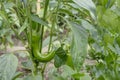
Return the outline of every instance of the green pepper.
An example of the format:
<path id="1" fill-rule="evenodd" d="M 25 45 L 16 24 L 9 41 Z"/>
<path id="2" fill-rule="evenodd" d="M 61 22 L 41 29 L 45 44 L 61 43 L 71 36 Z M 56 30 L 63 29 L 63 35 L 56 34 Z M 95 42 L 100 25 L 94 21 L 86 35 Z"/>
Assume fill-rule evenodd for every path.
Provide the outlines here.
<path id="1" fill-rule="evenodd" d="M 52 60 L 55 55 L 55 51 L 51 52 L 47 54 L 41 54 L 39 51 L 39 35 L 33 34 L 32 37 L 32 46 L 33 54 L 36 59 L 41 62 L 47 62 L 51 60 Z"/>
<path id="2" fill-rule="evenodd" d="M 67 59 L 66 64 L 73 69 L 74 69 L 74 67 L 72 57 L 70 53 L 67 54 Z"/>
<path id="3" fill-rule="evenodd" d="M 52 52 L 48 54 L 42 54 L 38 51 L 40 50 L 34 49 L 33 48 L 33 53 L 37 60 L 39 60 L 41 62 L 47 62 L 53 59 L 53 58 L 55 54 L 55 52 Z"/>

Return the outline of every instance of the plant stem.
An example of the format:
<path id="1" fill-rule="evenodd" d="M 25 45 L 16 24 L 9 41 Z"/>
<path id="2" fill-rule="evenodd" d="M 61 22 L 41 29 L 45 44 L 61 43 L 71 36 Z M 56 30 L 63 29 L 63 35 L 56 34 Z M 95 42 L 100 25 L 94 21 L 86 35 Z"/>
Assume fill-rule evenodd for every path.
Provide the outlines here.
<path id="1" fill-rule="evenodd" d="M 50 39 L 49 44 L 48 51 L 49 53 L 50 49 L 52 41 L 53 32 L 55 24 L 54 21 L 53 21 L 50 33 Z"/>
<path id="2" fill-rule="evenodd" d="M 42 72 L 42 80 L 44 80 L 44 73 L 46 66 L 47 63 L 44 64 L 41 74 Z"/>
<path id="3" fill-rule="evenodd" d="M 44 28 L 44 24 L 43 26 L 42 24 L 41 29 L 40 42 L 40 54 L 42 50 L 43 38 Z M 46 20 L 47 11 L 49 3 L 49 0 L 45 0 L 45 7 L 43 16 L 43 20 Z"/>
<path id="4" fill-rule="evenodd" d="M 58 4 L 55 12 L 55 15 L 53 15 L 52 25 L 50 33 L 50 39 L 49 44 L 48 51 L 49 53 L 51 45 L 52 41 L 52 38 L 55 25 L 55 21 L 57 21 L 57 13 L 59 8 L 60 0 L 58 0 Z"/>
<path id="5" fill-rule="evenodd" d="M 40 38 L 40 54 L 42 50 L 43 39 L 44 27 L 44 25 L 41 25 L 40 32 L 41 32 L 40 35 L 41 33 Z M 49 0 L 45 0 L 45 7 L 43 16 L 43 20 L 46 20 L 47 11 L 49 3 Z M 44 69 L 43 67 L 41 74 L 42 72 L 42 80 L 44 80 L 44 72 L 46 65 L 46 64 L 45 62 Z"/>
<path id="6" fill-rule="evenodd" d="M 38 68 L 36 67 L 38 66 L 36 61 L 33 61 L 34 69 L 33 73 L 35 74 L 33 75 L 37 75 Z"/>

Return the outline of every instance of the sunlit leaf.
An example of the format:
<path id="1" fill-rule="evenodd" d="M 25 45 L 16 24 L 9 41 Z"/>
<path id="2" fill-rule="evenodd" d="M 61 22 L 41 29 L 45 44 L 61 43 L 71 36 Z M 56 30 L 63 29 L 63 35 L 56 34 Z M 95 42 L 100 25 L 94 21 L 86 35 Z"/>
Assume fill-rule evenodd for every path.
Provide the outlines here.
<path id="1" fill-rule="evenodd" d="M 73 35 L 73 44 L 70 46 L 72 46 L 71 50 L 72 48 L 71 52 L 73 60 L 73 63 L 76 69 L 79 71 L 81 66 L 82 65 L 87 53 L 87 47 L 88 35 L 86 30 L 80 25 L 73 22 L 70 22 L 71 27 L 70 25 L 70 27 L 72 31 Z"/>
<path id="2" fill-rule="evenodd" d="M 73 69 L 74 69 L 73 61 L 72 57 L 70 53 L 67 54 L 67 59 L 66 64 Z"/>
<path id="3" fill-rule="evenodd" d="M 62 65 L 63 71 L 61 75 L 63 77 L 67 79 L 67 78 L 72 77 L 73 74 L 75 74 L 75 72 L 71 67 L 64 65 L 63 67 Z"/>
<path id="4" fill-rule="evenodd" d="M 47 22 L 46 22 L 37 16 L 35 15 L 31 15 L 31 19 L 35 22 L 45 26 L 48 27 L 48 26 Z"/>
<path id="5" fill-rule="evenodd" d="M 95 15 L 96 17 L 96 7 L 92 0 L 73 0 L 76 4 L 85 9 L 89 11 L 93 19 L 96 19 Z"/>
<path id="6" fill-rule="evenodd" d="M 14 75 L 16 71 L 18 63 L 18 60 L 16 56 L 12 54 L 5 54 L 1 56 L 0 59 L 0 79 L 3 80 L 12 80 L 12 78 Z"/>

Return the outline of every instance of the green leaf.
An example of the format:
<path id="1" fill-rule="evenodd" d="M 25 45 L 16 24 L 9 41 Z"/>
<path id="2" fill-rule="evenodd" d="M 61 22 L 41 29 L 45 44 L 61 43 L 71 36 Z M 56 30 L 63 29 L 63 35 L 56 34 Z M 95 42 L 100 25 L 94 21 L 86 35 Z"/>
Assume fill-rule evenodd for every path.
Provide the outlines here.
<path id="1" fill-rule="evenodd" d="M 16 78 L 18 79 L 14 79 L 17 80 L 23 80 L 23 78 Z"/>
<path id="2" fill-rule="evenodd" d="M 54 68 L 56 67 L 54 65 L 48 72 L 48 79 L 51 80 L 67 80 L 63 78 L 60 74 L 59 72 L 58 74 L 58 68 Z"/>
<path id="3" fill-rule="evenodd" d="M 22 64 L 22 68 L 29 70 L 32 70 L 34 67 L 31 60 L 29 58 L 27 61 L 20 63 Z"/>
<path id="4" fill-rule="evenodd" d="M 28 26 L 28 22 L 27 24 L 28 20 L 26 19 L 22 26 L 22 28 L 21 26 L 18 34 L 20 35 Z"/>
<path id="5" fill-rule="evenodd" d="M 59 12 L 64 13 L 69 15 L 73 15 L 69 10 L 63 9 L 59 9 Z"/>
<path id="6" fill-rule="evenodd" d="M 104 44 L 107 45 L 108 43 L 111 44 L 113 43 L 114 38 L 109 35 L 111 34 L 105 33 L 103 37 Z"/>
<path id="7" fill-rule="evenodd" d="M 109 0 L 100 0 L 99 3 L 100 3 L 104 6 L 106 6 L 106 5 L 108 1 Z"/>
<path id="8" fill-rule="evenodd" d="M 31 15 L 31 17 L 32 21 L 33 21 L 40 24 L 48 27 L 48 26 L 47 22 L 46 22 L 37 16 L 35 15 Z"/>
<path id="9" fill-rule="evenodd" d="M 34 75 L 36 76 L 30 75 L 29 75 L 23 78 L 25 79 L 22 80 L 42 80 L 42 75 L 40 74 L 38 75 Z"/>
<path id="10" fill-rule="evenodd" d="M 90 31 L 91 32 L 96 32 L 97 31 L 94 26 L 85 20 L 81 20 L 81 24 L 85 29 Z"/>
<path id="11" fill-rule="evenodd" d="M 106 8 L 108 8 L 112 7 L 114 3 L 116 0 L 100 0 L 99 3 L 101 5 Z"/>
<path id="12" fill-rule="evenodd" d="M 16 71 L 18 63 L 18 60 L 16 56 L 12 54 L 5 54 L 1 56 L 0 57 L 0 80 L 12 80 L 13 77 Z"/>
<path id="13" fill-rule="evenodd" d="M 12 19 L 11 20 L 11 23 L 17 25 L 15 26 L 20 27 L 20 23 L 17 15 L 15 14 L 10 14 L 7 16 L 11 18 L 7 19 L 8 20 Z"/>
<path id="14" fill-rule="evenodd" d="M 116 39 L 116 41 L 120 48 L 120 37 L 119 35 Z"/>
<path id="15" fill-rule="evenodd" d="M 95 14 L 96 16 L 96 7 L 92 0 L 73 0 L 76 4 L 85 9 L 89 11 L 91 15 L 92 18 L 95 19 L 96 19 Z"/>
<path id="16" fill-rule="evenodd" d="M 21 72 L 16 72 L 13 77 L 12 80 L 15 80 L 22 75 L 24 74 Z"/>
<path id="17" fill-rule="evenodd" d="M 97 30 L 94 25 L 91 24 L 85 20 L 81 20 L 81 24 L 85 29 L 89 31 L 90 35 L 91 35 L 96 38 L 97 34 Z"/>
<path id="18" fill-rule="evenodd" d="M 67 59 L 66 64 L 73 69 L 74 69 L 74 67 L 72 57 L 70 53 L 67 54 Z"/>
<path id="19" fill-rule="evenodd" d="M 79 71 L 81 66 L 82 65 L 85 58 L 87 54 L 87 50 L 88 38 L 88 34 L 86 30 L 80 25 L 73 22 L 69 22 L 70 26 L 71 29 L 73 34 L 73 39 L 72 43 L 71 47 L 72 45 L 71 49 L 71 53 L 73 60 L 74 67 Z"/>
<path id="20" fill-rule="evenodd" d="M 118 44 L 114 44 L 114 48 L 113 45 L 110 44 L 108 45 L 109 49 L 112 49 L 110 50 L 116 54 L 120 54 L 120 48 Z"/>
<path id="21" fill-rule="evenodd" d="M 6 10 L 7 9 L 12 8 L 16 5 L 12 2 L 9 2 L 4 4 Z"/>
<path id="22" fill-rule="evenodd" d="M 109 7 L 109 8 L 113 6 L 116 1 L 117 0 L 108 0 L 107 7 Z"/>
<path id="23" fill-rule="evenodd" d="M 99 7 L 98 11 L 98 20 L 99 25 L 104 27 L 111 31 L 111 32 L 116 33 L 116 32 L 119 33 L 120 31 L 119 24 L 120 26 L 120 17 L 113 11 L 109 9 L 103 11 L 103 12 L 100 11 L 104 9 L 101 8 L 103 7 Z M 102 12 L 100 13 L 99 12 Z M 102 13 L 102 16 L 101 14 Z"/>
<path id="24" fill-rule="evenodd" d="M 66 80 L 60 76 L 51 76 L 53 77 L 48 80 Z"/>
<path id="25" fill-rule="evenodd" d="M 63 66 L 62 67 L 63 71 L 61 75 L 62 77 L 66 79 L 72 77 L 72 75 L 76 73 L 72 68 L 66 65 L 65 65 Z"/>
<path id="26" fill-rule="evenodd" d="M 56 68 L 60 67 L 60 66 L 65 64 L 67 59 L 67 56 L 65 50 L 64 51 L 63 47 L 61 47 L 57 49 L 56 54 L 54 59 L 54 63 L 55 67 L 58 67 Z"/>
<path id="27" fill-rule="evenodd" d="M 7 17 L 6 19 L 5 12 L 4 11 L 0 11 L 0 16 L 3 20 L 4 18 L 4 21 L 8 22 Z"/>
<path id="28" fill-rule="evenodd" d="M 86 73 L 84 77 L 83 75 L 80 79 L 81 80 L 91 80 L 93 79 L 89 76 L 90 75 Z"/>
<path id="29" fill-rule="evenodd" d="M 120 9 L 120 0 L 116 0 L 116 4 L 118 8 L 119 7 Z"/>
<path id="30" fill-rule="evenodd" d="M 79 80 L 81 76 L 82 77 L 86 75 L 83 73 L 76 73 L 72 75 L 74 79 L 78 79 Z"/>

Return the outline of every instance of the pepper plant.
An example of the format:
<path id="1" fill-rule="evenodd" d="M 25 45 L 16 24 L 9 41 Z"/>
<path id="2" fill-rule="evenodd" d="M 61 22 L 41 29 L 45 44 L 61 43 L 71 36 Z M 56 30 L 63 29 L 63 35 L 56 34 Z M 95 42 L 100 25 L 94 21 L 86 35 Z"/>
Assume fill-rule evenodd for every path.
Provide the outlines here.
<path id="1" fill-rule="evenodd" d="M 31 68 L 30 69 L 30 74 L 28 71 L 27 75 L 18 71 L 16 71 L 18 63 L 17 57 L 13 53 L 3 54 L 0 58 L 0 79 L 3 80 L 46 80 L 46 74 L 45 70 L 46 70 L 48 64 L 55 64 L 49 72 L 49 77 L 48 75 L 49 80 L 108 80 L 112 79 L 119 80 L 119 76 L 120 72 L 119 67 L 120 67 L 119 60 L 120 62 L 120 57 L 119 53 L 120 47 L 119 41 L 120 43 L 119 31 L 120 33 L 119 24 L 119 4 L 120 4 L 119 0 L 100 0 L 102 1 L 96 0 L 1 0 L 0 3 L 0 26 L 8 26 L 7 29 L 8 29 L 20 40 L 21 40 L 25 47 L 28 54 L 28 59 L 30 59 Z M 84 63 L 86 59 L 97 61 L 94 65 L 90 66 Z M 47 46 L 46 51 L 43 50 L 44 46 Z M 4 29 L 3 27 L 0 28 Z"/>
<path id="2" fill-rule="evenodd" d="M 27 50 L 32 61 L 32 63 L 34 67 L 31 71 L 32 71 L 32 75 L 34 79 L 38 75 L 42 75 L 42 79 L 44 79 L 44 72 L 47 62 L 49 62 L 53 59 L 54 59 L 54 63 L 56 67 L 60 67 L 62 65 L 66 64 L 69 66 L 78 73 L 79 73 L 80 68 L 84 59 L 85 58 L 79 57 L 81 58 L 76 57 L 80 55 L 78 54 L 83 52 L 81 51 L 85 51 L 84 54 L 86 54 L 87 49 L 87 33 L 84 28 L 80 28 L 82 32 L 78 31 L 77 33 L 76 30 L 79 30 L 79 25 L 71 21 L 75 19 L 74 16 L 70 18 L 66 19 L 63 17 L 67 17 L 68 14 L 66 8 L 70 9 L 69 8 L 71 7 L 64 5 L 60 5 L 63 4 L 72 3 L 72 1 L 60 1 L 62 0 L 54 1 L 48 1 L 50 0 L 41 1 L 41 7 L 44 7 L 39 11 L 41 11 L 40 13 L 35 9 L 37 8 L 36 5 L 37 1 L 33 1 L 21 0 L 20 1 L 18 0 L 14 1 L 10 0 L 8 1 L 1 1 L 1 5 L 4 5 L 1 8 L 5 14 L 2 14 L 4 19 L 2 20 L 7 20 L 7 22 L 10 27 L 16 35 L 25 45 L 27 44 L 26 50 Z M 63 28 L 67 26 L 66 25 L 72 26 L 68 28 L 65 28 L 69 30 L 71 28 L 73 32 L 72 36 L 69 38 L 73 41 L 71 42 L 70 40 L 71 45 L 75 48 L 71 48 L 69 42 L 68 45 L 61 41 L 66 40 L 63 37 L 63 40 L 62 40 L 60 36 L 55 36 L 61 34 L 62 36 L 60 29 L 65 29 Z M 14 22 L 10 21 L 7 11 L 7 9 L 10 10 L 10 8 L 5 8 L 6 6 L 6 4 L 12 5 L 12 8 L 16 14 L 14 15 L 17 15 L 17 20 L 19 21 L 16 23 L 20 25 L 16 25 Z M 49 39 L 48 48 L 47 52 L 45 53 L 42 52 L 45 29 L 48 30 L 48 31 L 50 35 L 48 39 Z M 59 40 L 60 44 L 60 46 L 55 46 L 53 41 Z M 84 44 L 80 45 L 82 44 L 78 45 L 78 41 L 75 39 L 78 39 L 83 40 Z M 80 51 L 74 51 L 77 49 L 73 49 L 76 48 L 79 49 L 79 47 L 86 47 L 82 50 Z M 76 52 L 74 53 L 78 55 L 76 55 L 71 56 L 71 52 L 72 51 Z M 11 78 L 11 75 L 9 79 L 14 79 L 16 78 L 12 76 Z M 65 23 L 59 20 L 64 19 L 63 20 L 67 22 Z M 1 78 L 4 79 L 3 75 L 1 75 Z M 81 35 L 85 33 L 86 35 L 84 36 Z M 54 40 L 53 39 L 53 37 L 56 37 L 56 39 Z M 13 56 L 12 54 L 9 56 Z M 72 57 L 73 59 L 74 61 L 72 61 Z M 77 59 L 74 60 L 74 57 L 75 58 Z M 79 60 L 81 60 L 80 63 L 79 62 Z M 62 8 L 67 7 L 64 9 Z M 5 75 L 8 77 L 10 76 Z M 74 25 L 75 27 L 75 28 L 73 27 Z M 85 57 L 85 55 L 82 56 Z M 39 64 L 42 63 L 42 65 Z M 23 35 L 20 34 L 22 33 Z M 78 65 L 75 64 L 77 64 L 78 62 Z M 74 44 L 75 42 L 75 46 Z M 71 49 L 71 51 L 69 50 Z M 77 60 L 77 63 L 76 62 Z"/>

